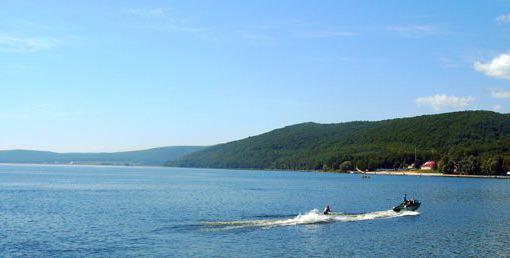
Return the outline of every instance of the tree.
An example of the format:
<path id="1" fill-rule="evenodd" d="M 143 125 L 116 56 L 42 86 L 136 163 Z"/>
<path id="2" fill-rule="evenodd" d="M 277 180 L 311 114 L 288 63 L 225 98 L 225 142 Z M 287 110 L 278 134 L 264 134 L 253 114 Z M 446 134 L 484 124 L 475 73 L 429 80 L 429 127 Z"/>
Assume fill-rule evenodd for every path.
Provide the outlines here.
<path id="1" fill-rule="evenodd" d="M 331 165 L 331 169 L 334 170 L 338 170 L 339 168 L 339 163 L 337 162 L 332 162 Z"/>
<path id="2" fill-rule="evenodd" d="M 475 155 L 469 155 L 461 160 L 459 163 L 459 171 L 463 174 L 471 174 L 471 175 L 480 173 L 480 163 L 479 158 L 474 156 Z"/>
<path id="3" fill-rule="evenodd" d="M 342 162 L 339 166 L 339 170 L 343 172 L 352 171 L 354 169 L 353 164 L 351 161 L 346 161 Z"/>
<path id="4" fill-rule="evenodd" d="M 368 161 L 367 161 L 363 159 L 356 161 L 356 167 L 361 170 L 366 171 L 364 170 L 368 169 Z"/>
<path id="5" fill-rule="evenodd" d="M 452 174 L 455 172 L 456 166 L 455 161 L 451 159 L 447 156 L 444 156 L 439 162 L 439 171 L 445 174 Z"/>
<path id="6" fill-rule="evenodd" d="M 503 159 L 504 158 L 491 156 L 483 160 L 481 164 L 481 172 L 486 175 L 498 175 L 503 174 L 504 171 L 503 166 Z"/>

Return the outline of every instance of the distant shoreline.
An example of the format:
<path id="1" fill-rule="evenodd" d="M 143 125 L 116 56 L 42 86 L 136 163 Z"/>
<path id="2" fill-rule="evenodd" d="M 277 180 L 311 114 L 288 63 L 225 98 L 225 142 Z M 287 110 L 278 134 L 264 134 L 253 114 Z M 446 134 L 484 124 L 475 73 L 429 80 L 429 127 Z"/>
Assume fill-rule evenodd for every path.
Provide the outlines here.
<path id="1" fill-rule="evenodd" d="M 57 163 L 1 163 L 0 161 L 0 166 L 51 166 L 72 167 L 112 167 L 133 168 L 141 167 L 152 168 L 164 168 L 164 166 L 152 165 L 129 165 L 107 164 L 79 164 Z"/>
<path id="2" fill-rule="evenodd" d="M 176 167 L 152 165 L 133 165 L 125 166 L 127 165 L 107 164 L 76 164 L 54 163 L 0 163 L 0 166 L 54 166 L 77 167 L 111 167 L 134 168 L 138 167 L 155 168 L 178 168 L 201 169 L 220 169 L 225 170 L 248 171 L 262 171 L 289 172 L 330 173 L 340 174 L 371 175 L 379 175 L 402 176 L 420 176 L 439 177 L 462 178 L 476 178 L 499 179 L 510 179 L 510 176 L 500 175 L 472 175 L 450 174 L 445 174 L 436 172 L 414 171 L 394 171 L 390 170 L 361 172 L 351 171 L 355 173 L 348 172 L 315 170 L 298 170 L 276 169 L 261 169 L 239 168 L 235 169 L 231 168 L 211 168 L 189 167 Z"/>
<path id="3" fill-rule="evenodd" d="M 362 172 L 354 171 L 346 172 L 336 171 L 314 170 L 298 170 L 276 169 L 258 169 L 240 168 L 236 169 L 230 168 L 195 168 L 198 169 L 213 169 L 236 170 L 241 170 L 252 171 L 256 170 L 261 171 L 292 172 L 318 173 L 348 174 L 359 175 L 378 175 L 401 176 L 420 176 L 439 177 L 462 178 L 475 178 L 498 179 L 510 179 L 510 176 L 500 175 L 477 175 L 449 174 L 445 174 L 437 172 L 413 171 L 394 171 L 390 170 L 372 171 Z M 178 168 L 193 168 L 191 167 L 175 167 Z"/>
<path id="4" fill-rule="evenodd" d="M 423 176 L 442 177 L 465 178 L 482 178 L 503 179 L 510 179 L 510 176 L 500 175 L 473 175 L 451 174 L 446 174 L 435 172 L 410 171 L 393 171 L 388 170 L 384 171 L 375 171 L 363 172 L 369 175 L 381 175 L 404 176 Z M 359 174 L 364 174 L 362 173 L 356 173 Z"/>

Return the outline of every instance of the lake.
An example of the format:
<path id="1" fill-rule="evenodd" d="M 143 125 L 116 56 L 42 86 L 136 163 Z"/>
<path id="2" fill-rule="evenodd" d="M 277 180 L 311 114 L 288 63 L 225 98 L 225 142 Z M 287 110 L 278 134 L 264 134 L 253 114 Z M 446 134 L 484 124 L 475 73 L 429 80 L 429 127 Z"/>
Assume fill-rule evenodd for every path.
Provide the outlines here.
<path id="1" fill-rule="evenodd" d="M 362 179 L 359 175 L 322 173 L 136 167 L 0 165 L 0 253 L 4 256 L 133 257 L 144 256 L 242 257 L 289 257 L 382 256 L 510 256 L 510 180 L 375 175 L 370 179 Z M 419 211 L 397 215 L 389 210 L 401 201 L 405 191 L 423 202 Z M 319 215 L 314 209 L 322 210 L 327 203 L 339 214 L 332 216 Z"/>

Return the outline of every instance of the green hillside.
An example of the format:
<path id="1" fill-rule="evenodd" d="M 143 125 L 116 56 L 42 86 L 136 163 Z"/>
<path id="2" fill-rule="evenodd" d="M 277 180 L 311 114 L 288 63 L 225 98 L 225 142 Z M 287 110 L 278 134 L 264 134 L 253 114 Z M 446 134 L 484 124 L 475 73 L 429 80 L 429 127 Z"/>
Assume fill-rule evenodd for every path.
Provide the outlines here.
<path id="1" fill-rule="evenodd" d="M 119 164 L 142 165 L 156 165 L 163 166 L 167 161 L 178 159 L 185 155 L 204 148 L 199 146 L 175 146 L 173 147 L 165 147 L 134 151 L 103 153 L 60 153 L 43 151 L 23 150 L 8 150 L 0 151 L 0 163 L 54 163 L 61 164 L 65 163 L 86 164 Z"/>
<path id="2" fill-rule="evenodd" d="M 303 123 L 278 129 L 264 134 L 210 147 L 185 156 L 179 160 L 167 163 L 167 165 L 189 167 L 273 169 L 345 169 L 351 165 L 364 169 L 389 168 L 401 167 L 414 162 L 416 150 L 419 163 L 432 159 L 438 161 L 443 160 L 443 164 L 453 163 L 459 172 L 464 159 L 473 157 L 477 171 L 466 171 L 466 173 L 481 173 L 483 163 L 491 160 L 508 166 L 510 162 L 510 115 L 486 111 L 465 111 L 458 112 L 370 122 L 354 122 L 331 124 Z M 503 168 L 497 168 L 499 174 Z"/>

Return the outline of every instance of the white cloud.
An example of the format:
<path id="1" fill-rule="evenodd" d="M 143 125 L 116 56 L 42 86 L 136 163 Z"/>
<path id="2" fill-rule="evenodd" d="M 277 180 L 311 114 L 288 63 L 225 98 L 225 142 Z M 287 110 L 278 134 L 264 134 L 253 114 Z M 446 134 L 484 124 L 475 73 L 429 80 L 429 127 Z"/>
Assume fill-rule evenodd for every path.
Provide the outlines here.
<path id="1" fill-rule="evenodd" d="M 147 9 L 143 9 L 133 8 L 135 9 L 129 8 L 131 9 L 125 9 L 124 12 L 125 14 L 134 16 L 145 17 L 143 18 L 159 17 L 165 15 L 165 14 L 172 9 L 168 8 L 159 8 Z"/>
<path id="2" fill-rule="evenodd" d="M 502 90 L 493 90 L 492 89 L 491 94 L 493 98 L 498 98 L 503 99 L 510 98 L 510 91 Z"/>
<path id="3" fill-rule="evenodd" d="M 388 26 L 387 25 L 386 30 L 393 32 L 398 33 L 402 35 L 411 37 L 430 36 L 434 35 L 445 34 L 444 32 L 440 30 L 435 27 L 428 25 L 413 25 L 409 26 L 397 25 L 391 25 L 393 26 Z"/>
<path id="4" fill-rule="evenodd" d="M 498 112 L 502 110 L 502 106 L 500 105 L 494 105 L 493 108 L 493 110 Z"/>
<path id="5" fill-rule="evenodd" d="M 436 94 L 436 95 L 417 98 L 416 103 L 421 106 L 422 105 L 430 106 L 436 110 L 439 110 L 443 108 L 453 108 L 457 109 L 464 108 L 468 107 L 475 99 L 472 97 L 465 97 L 449 96 L 445 94 Z"/>
<path id="6" fill-rule="evenodd" d="M 474 69 L 487 75 L 493 77 L 497 78 L 510 79 L 510 54 L 504 53 L 496 57 L 487 63 L 483 63 L 478 61 L 473 64 Z"/>
<path id="7" fill-rule="evenodd" d="M 28 53 L 42 51 L 51 49 L 62 43 L 58 40 L 53 38 L 47 38 L 25 37 L 18 37 L 6 35 L 0 35 L 0 51 L 5 52 L 9 52 Z"/>
<path id="8" fill-rule="evenodd" d="M 501 15 L 495 18 L 495 21 L 500 24 L 506 23 L 510 23 L 510 14 L 505 14 Z"/>

